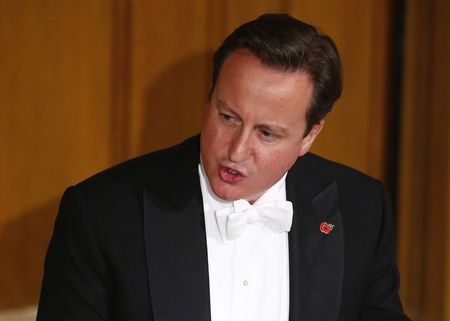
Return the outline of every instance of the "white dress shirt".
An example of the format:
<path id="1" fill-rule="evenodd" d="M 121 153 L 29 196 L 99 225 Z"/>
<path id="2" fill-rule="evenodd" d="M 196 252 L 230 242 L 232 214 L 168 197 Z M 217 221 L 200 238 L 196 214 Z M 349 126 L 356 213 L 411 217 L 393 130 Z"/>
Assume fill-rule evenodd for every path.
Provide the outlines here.
<path id="1" fill-rule="evenodd" d="M 204 210 L 207 241 L 209 276 L 211 311 L 212 321 L 288 321 L 289 313 L 289 275 L 288 232 L 276 232 L 261 223 L 247 224 L 244 230 L 234 241 L 222 241 L 216 219 L 215 211 L 227 207 L 234 207 L 233 202 L 224 201 L 218 198 L 211 189 L 206 175 L 201 165 L 199 165 L 199 172 Z M 269 189 L 256 201 L 254 205 L 269 201 L 286 201 L 285 181 L 286 173 L 280 180 Z"/>

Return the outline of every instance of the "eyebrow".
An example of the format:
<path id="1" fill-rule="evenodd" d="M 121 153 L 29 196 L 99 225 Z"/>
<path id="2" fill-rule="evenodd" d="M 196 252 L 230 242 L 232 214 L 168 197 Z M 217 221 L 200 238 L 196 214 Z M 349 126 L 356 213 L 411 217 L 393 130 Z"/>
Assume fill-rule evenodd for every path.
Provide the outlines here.
<path id="1" fill-rule="evenodd" d="M 277 135 L 284 136 L 288 136 L 289 133 L 287 129 L 278 125 L 268 124 L 264 124 L 256 126 L 263 129 L 267 129 L 274 132 Z"/>
<path id="2" fill-rule="evenodd" d="M 231 112 L 235 114 L 238 114 L 236 113 L 235 113 L 233 109 L 225 102 L 220 99 L 218 99 L 217 103 L 217 107 L 220 108 L 226 109 Z"/>
<path id="3" fill-rule="evenodd" d="M 258 128 L 267 129 L 274 132 L 278 135 L 287 136 L 290 132 L 285 128 L 281 126 L 274 124 L 259 124 L 255 126 Z M 228 104 L 220 99 L 218 99 L 217 102 L 217 107 L 221 109 L 225 109 L 229 112 L 241 118 L 238 113 L 233 110 Z"/>

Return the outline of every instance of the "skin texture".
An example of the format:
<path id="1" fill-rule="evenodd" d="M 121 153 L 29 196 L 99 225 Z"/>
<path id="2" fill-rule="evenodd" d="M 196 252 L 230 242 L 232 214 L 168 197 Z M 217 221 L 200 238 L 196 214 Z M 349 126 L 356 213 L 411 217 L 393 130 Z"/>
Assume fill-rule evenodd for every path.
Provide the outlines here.
<path id="1" fill-rule="evenodd" d="M 307 152 L 323 126 L 324 122 L 318 124 L 304 137 L 306 122 L 306 112 L 310 105 L 313 90 L 313 86 L 307 74 L 301 71 L 282 71 L 263 65 L 258 58 L 246 50 L 237 50 L 229 55 L 222 66 L 214 91 L 205 110 L 201 140 L 201 154 L 204 167 L 212 189 L 219 198 L 229 201 L 243 199 L 254 202 L 286 173 L 298 158 Z"/>

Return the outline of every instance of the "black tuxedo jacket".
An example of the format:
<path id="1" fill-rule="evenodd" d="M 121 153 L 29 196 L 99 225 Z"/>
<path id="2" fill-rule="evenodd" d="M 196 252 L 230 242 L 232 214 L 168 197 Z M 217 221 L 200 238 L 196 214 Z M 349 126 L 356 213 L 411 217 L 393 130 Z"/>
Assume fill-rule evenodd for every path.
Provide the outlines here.
<path id="1" fill-rule="evenodd" d="M 63 197 L 46 259 L 45 270 L 37 320 L 74 320 L 81 321 L 110 320 L 143 321 L 155 320 L 210 321 L 210 308 L 207 251 L 201 193 L 198 174 L 199 140 L 198 135 L 179 145 L 120 164 L 68 189 Z M 290 291 L 290 321 L 379 320 L 409 320 L 403 313 L 398 297 L 398 275 L 394 260 L 394 244 L 390 209 L 385 191 L 379 182 L 349 168 L 330 162 L 312 154 L 308 154 L 298 160 L 287 175 L 287 199 L 293 202 L 294 216 L 292 228 L 289 235 Z M 334 223 L 334 229 L 327 235 L 319 231 L 320 222 Z"/>

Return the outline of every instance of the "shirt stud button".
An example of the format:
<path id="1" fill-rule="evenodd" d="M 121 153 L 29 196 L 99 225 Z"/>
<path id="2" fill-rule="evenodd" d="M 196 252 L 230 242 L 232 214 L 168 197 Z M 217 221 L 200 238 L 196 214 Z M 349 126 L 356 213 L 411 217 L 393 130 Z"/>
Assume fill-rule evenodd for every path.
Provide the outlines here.
<path id="1" fill-rule="evenodd" d="M 247 287 L 249 284 L 248 280 L 244 280 L 243 282 L 243 286 Z"/>

